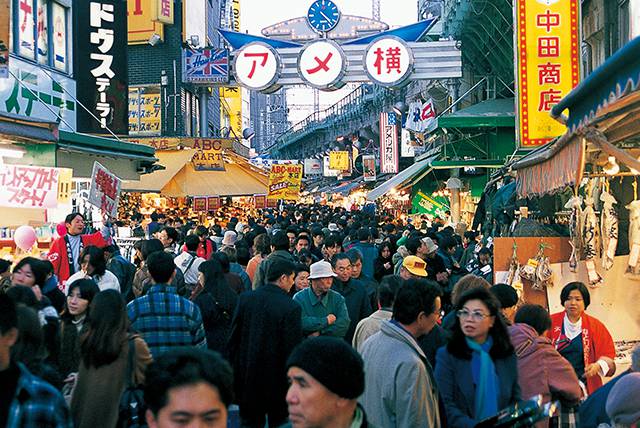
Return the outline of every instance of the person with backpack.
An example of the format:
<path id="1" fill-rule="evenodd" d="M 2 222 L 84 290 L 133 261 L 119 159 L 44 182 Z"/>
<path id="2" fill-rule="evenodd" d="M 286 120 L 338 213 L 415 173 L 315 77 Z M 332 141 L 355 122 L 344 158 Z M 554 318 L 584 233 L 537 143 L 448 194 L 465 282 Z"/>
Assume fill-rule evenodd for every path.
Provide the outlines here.
<path id="1" fill-rule="evenodd" d="M 115 275 L 119 282 L 121 293 L 127 302 L 134 298 L 132 287 L 136 270 L 136 266 L 120 254 L 119 248 L 115 245 L 109 245 L 103 249 L 104 251 L 106 262 L 106 269 Z"/>
<path id="2" fill-rule="evenodd" d="M 199 270 L 199 266 L 207 260 L 197 255 L 197 251 L 200 241 L 198 236 L 192 234 L 187 236 L 185 239 L 185 244 L 186 250 L 173 259 L 177 268 L 181 270 L 184 276 L 184 282 L 187 289 L 186 297 L 188 297 L 196 286 L 198 282 Z"/>
<path id="3" fill-rule="evenodd" d="M 77 382 L 71 401 L 71 412 L 76 428 L 85 428 L 130 426 L 130 421 L 121 421 L 121 398 L 131 385 L 142 385 L 144 381 L 144 371 L 152 359 L 149 349 L 143 339 L 138 334 L 129 334 L 129 323 L 124 300 L 116 290 L 106 290 L 97 294 L 91 303 L 86 330 L 81 337 L 81 359 Z M 144 419 L 144 414 L 136 416 Z"/>

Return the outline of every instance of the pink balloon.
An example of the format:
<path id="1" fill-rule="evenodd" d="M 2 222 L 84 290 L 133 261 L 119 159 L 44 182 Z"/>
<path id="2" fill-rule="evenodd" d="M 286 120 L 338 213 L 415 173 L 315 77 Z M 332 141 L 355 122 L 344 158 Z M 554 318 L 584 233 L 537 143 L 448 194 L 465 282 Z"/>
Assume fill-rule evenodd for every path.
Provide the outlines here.
<path id="1" fill-rule="evenodd" d="M 16 229 L 14 236 L 14 241 L 17 247 L 23 250 L 23 251 L 27 251 L 33 247 L 37 240 L 36 231 L 30 226 L 21 226 Z"/>
<path id="2" fill-rule="evenodd" d="M 58 236 L 62 237 L 66 235 L 67 231 L 66 226 L 64 222 L 61 222 L 57 224 L 56 229 Z"/>

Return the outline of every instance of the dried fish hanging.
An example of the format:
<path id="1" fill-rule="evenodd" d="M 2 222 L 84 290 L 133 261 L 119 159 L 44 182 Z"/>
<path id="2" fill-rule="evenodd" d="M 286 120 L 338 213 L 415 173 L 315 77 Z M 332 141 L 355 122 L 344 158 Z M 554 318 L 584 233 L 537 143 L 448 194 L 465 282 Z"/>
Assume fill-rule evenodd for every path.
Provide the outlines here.
<path id="1" fill-rule="evenodd" d="M 594 205 L 594 201 L 590 193 L 585 199 L 585 207 L 582 214 L 582 248 L 588 275 L 589 283 L 590 287 L 596 287 L 602 283 L 602 278 L 596 270 L 595 260 L 599 246 L 598 244 L 599 232 L 598 218 L 595 212 Z"/>
<path id="2" fill-rule="evenodd" d="M 600 194 L 600 199 L 603 203 L 601 214 L 600 229 L 601 227 L 601 249 L 602 267 L 606 270 L 610 270 L 613 266 L 618 240 L 618 216 L 617 211 L 613 205 L 617 203 L 616 199 L 609 193 L 609 182 L 604 180 L 604 191 Z"/>
<path id="3" fill-rule="evenodd" d="M 577 266 L 580 259 L 581 251 L 582 210 L 582 198 L 577 195 L 573 195 L 565 205 L 565 208 L 570 210 L 571 213 L 569 219 L 570 241 L 572 251 L 569 260 L 569 267 L 572 272 L 577 272 Z"/>
<path id="4" fill-rule="evenodd" d="M 629 245 L 630 251 L 628 265 L 626 271 L 626 276 L 636 280 L 640 280 L 640 267 L 638 262 L 640 257 L 640 200 L 638 200 L 638 189 L 637 178 L 634 178 L 634 184 L 633 182 L 635 200 L 625 207 L 630 211 L 629 218 Z"/>
<path id="5" fill-rule="evenodd" d="M 549 260 L 544 254 L 544 250 L 549 246 L 541 242 L 537 254 L 533 259 L 529 259 L 526 265 L 520 267 L 519 272 L 520 276 L 532 282 L 532 289 L 541 291 L 553 285 L 553 272 L 550 267 Z"/>

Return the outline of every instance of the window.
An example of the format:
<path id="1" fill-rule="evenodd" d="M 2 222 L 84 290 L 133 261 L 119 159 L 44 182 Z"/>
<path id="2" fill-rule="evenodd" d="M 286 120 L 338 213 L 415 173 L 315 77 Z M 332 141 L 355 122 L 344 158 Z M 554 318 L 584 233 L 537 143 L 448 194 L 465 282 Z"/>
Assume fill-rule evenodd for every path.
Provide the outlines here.
<path id="1" fill-rule="evenodd" d="M 67 48 L 68 38 L 68 21 L 69 9 L 61 4 L 54 0 L 13 0 L 14 10 L 13 18 L 14 45 L 13 51 L 19 56 L 56 69 L 64 72 L 68 71 L 69 64 Z"/>

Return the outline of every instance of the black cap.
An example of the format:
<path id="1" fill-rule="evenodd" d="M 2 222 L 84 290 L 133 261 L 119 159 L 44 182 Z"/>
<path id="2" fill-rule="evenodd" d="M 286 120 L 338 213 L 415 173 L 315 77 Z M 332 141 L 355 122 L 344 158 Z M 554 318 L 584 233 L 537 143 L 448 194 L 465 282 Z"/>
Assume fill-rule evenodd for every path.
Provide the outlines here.
<path id="1" fill-rule="evenodd" d="M 495 285 L 490 288 L 491 293 L 498 299 L 500 303 L 502 308 L 509 308 L 515 306 L 519 300 L 518 295 L 515 289 L 509 285 L 504 283 L 500 283 Z"/>

